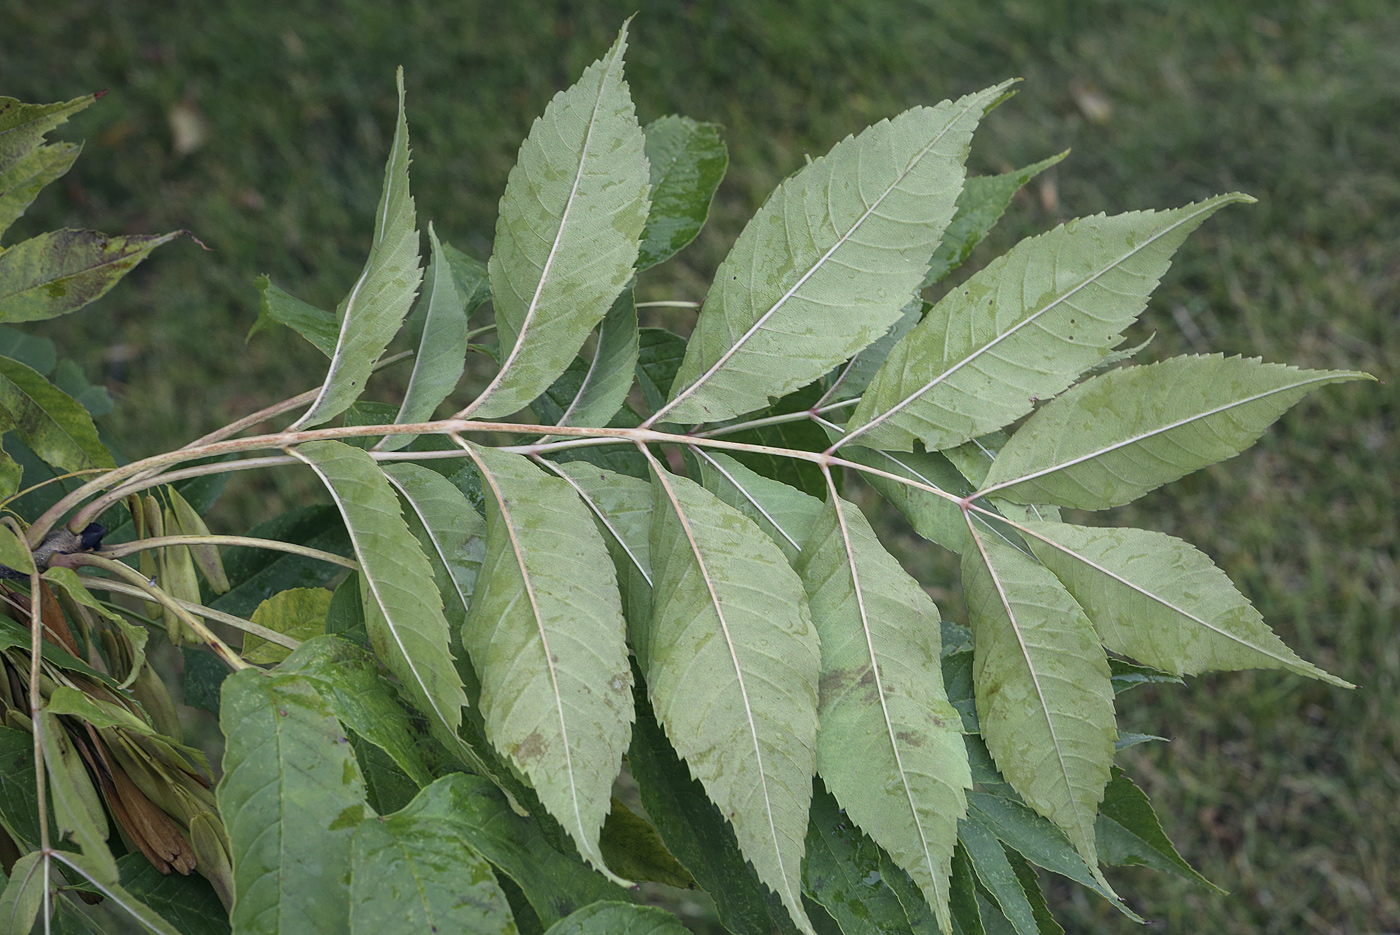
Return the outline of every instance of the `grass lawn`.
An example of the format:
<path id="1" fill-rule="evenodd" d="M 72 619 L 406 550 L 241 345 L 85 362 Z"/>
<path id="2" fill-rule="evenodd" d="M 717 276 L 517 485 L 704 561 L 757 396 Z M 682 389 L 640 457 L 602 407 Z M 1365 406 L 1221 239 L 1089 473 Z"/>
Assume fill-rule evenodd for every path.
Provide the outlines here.
<path id="1" fill-rule="evenodd" d="M 64 225 L 119 233 L 190 229 L 207 247 L 168 245 L 93 309 L 37 327 L 120 398 L 105 426 L 132 457 L 166 449 L 320 380 L 324 358 L 282 334 L 242 339 L 255 317 L 259 272 L 310 303 L 333 308 L 364 262 L 392 122 L 394 66 L 405 65 L 418 214 L 458 247 L 487 256 L 498 201 L 520 140 L 550 98 L 607 48 L 622 20 L 636 10 L 627 75 L 643 122 L 673 111 L 725 124 L 732 162 L 707 231 L 688 253 L 646 275 L 642 297 L 695 299 L 745 220 L 781 178 L 844 136 L 886 116 L 1020 75 L 1022 93 L 989 117 L 973 148 L 973 171 L 998 172 L 1073 147 L 1072 156 L 1030 187 L 977 258 L 984 262 L 1021 237 L 1077 215 L 1176 205 L 1227 190 L 1250 191 L 1260 204 L 1227 209 L 1188 241 L 1134 336 L 1157 335 L 1144 358 L 1217 350 L 1307 366 L 1369 370 L 1384 382 L 1329 387 L 1291 411 L 1255 448 L 1098 521 L 1150 526 L 1189 539 L 1215 558 L 1298 653 L 1362 687 L 1353 693 L 1273 672 L 1218 675 L 1124 696 L 1123 727 L 1174 739 L 1128 752 L 1122 762 L 1151 795 L 1178 846 L 1228 897 L 1141 870 L 1111 874 L 1131 905 L 1171 933 L 1360 933 L 1400 931 L 1400 668 L 1395 368 L 1400 348 L 1400 7 L 1387 0 L 1198 3 L 934 0 L 749 2 L 370 2 L 188 3 L 0 0 L 0 95 L 50 102 L 108 87 L 110 93 L 60 134 L 87 142 L 78 166 L 20 221 L 8 240 Z M 1055 884 L 1051 891 L 1069 931 L 1137 931 L 1096 897 Z M 884 527 L 911 569 L 935 588 L 949 588 L 953 567 L 891 517 Z M 230 510 L 285 496 L 297 482 L 288 474 L 231 497 Z"/>

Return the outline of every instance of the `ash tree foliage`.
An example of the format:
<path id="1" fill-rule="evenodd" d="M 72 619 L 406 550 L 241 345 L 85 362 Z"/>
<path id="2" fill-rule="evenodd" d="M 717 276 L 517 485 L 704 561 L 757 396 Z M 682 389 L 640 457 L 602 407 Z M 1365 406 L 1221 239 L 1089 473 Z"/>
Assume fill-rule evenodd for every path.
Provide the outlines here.
<path id="1" fill-rule="evenodd" d="M 1192 545 L 1155 531 L 1064 522 L 1060 509 L 1107 510 L 1244 449 L 1309 391 L 1366 376 L 1202 354 L 1137 366 L 1119 346 L 1186 236 L 1241 193 L 1175 208 L 1082 218 L 1025 240 L 931 303 L 923 297 L 970 254 L 1024 183 L 1059 157 L 999 177 L 965 178 L 964 161 L 979 121 L 1009 96 L 1010 82 L 878 122 L 785 179 L 745 228 L 719 269 L 689 336 L 638 326 L 637 280 L 696 237 L 728 159 L 717 127 L 670 115 L 643 127 L 623 76 L 626 27 L 614 45 L 536 119 L 503 194 L 492 255 L 483 264 L 418 225 L 401 72 L 398 119 L 365 269 L 334 313 L 309 306 L 264 278 L 259 328 L 294 328 L 329 358 L 323 383 L 175 451 L 121 464 L 92 421 L 110 404 L 46 343 L 5 327 L 0 372 L 5 614 L 0 620 L 0 853 L 5 855 L 0 931 L 93 931 L 86 905 L 97 901 L 155 933 L 681 932 L 673 915 L 635 904 L 638 880 L 708 890 L 724 928 L 736 933 L 1056 933 L 1035 867 L 1080 882 L 1135 919 L 1100 867 L 1141 864 L 1205 883 L 1169 843 L 1146 797 L 1114 761 L 1117 749 L 1153 739 L 1116 730 L 1117 693 L 1210 670 L 1274 668 L 1348 687 L 1285 647 L 1226 576 Z M 59 230 L 0 251 L 0 321 L 23 322 L 63 315 L 98 297 L 154 247 L 170 239 Z M 42 107 L 0 98 L 0 227 L 12 222 L 77 153 L 43 136 L 93 98 Z M 961 554 L 968 620 L 952 622 L 886 548 L 854 498 L 863 484 L 889 500 L 928 541 Z M 279 464 L 311 473 L 329 499 L 267 519 L 241 536 L 213 535 L 201 519 L 230 475 Z M 184 701 L 217 710 L 226 745 L 217 769 L 184 742 L 171 693 L 149 656 L 163 637 L 183 650 Z M 397 406 L 365 397 L 379 369 L 412 368 Z M 489 383 L 458 394 L 469 352 L 496 361 Z M 640 789 L 640 812 L 612 796 L 624 768 Z M 416 351 L 386 353 L 402 330 Z M 282 431 L 249 431 L 299 412 Z"/>

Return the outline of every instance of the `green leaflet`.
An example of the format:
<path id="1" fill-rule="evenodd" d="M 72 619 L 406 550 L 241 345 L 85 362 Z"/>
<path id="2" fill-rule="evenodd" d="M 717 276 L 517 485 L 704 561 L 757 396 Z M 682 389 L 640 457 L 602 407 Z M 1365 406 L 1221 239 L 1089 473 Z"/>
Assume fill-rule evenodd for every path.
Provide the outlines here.
<path id="1" fill-rule="evenodd" d="M 0 563 L 15 571 L 29 575 L 34 573 L 35 569 L 33 556 L 27 544 L 21 541 L 13 529 L 8 526 L 0 527 Z"/>
<path id="2" fill-rule="evenodd" d="M 649 538 L 650 534 L 652 497 L 650 485 L 642 481 L 579 461 L 552 468 L 571 484 L 605 533 L 604 538 L 616 569 L 630 642 L 639 660 L 645 659 L 647 650 L 646 638 L 650 628 L 652 579 Z"/>
<path id="3" fill-rule="evenodd" d="M 370 254 L 359 278 L 338 309 L 339 332 L 326 378 L 312 406 L 293 424 L 297 428 L 319 425 L 342 413 L 362 394 L 373 367 L 402 324 L 411 307 L 422 278 L 414 201 L 409 190 L 409 141 L 404 105 L 405 90 L 402 66 L 397 72 L 398 118 L 384 179 Z"/>
<path id="4" fill-rule="evenodd" d="M 158 914 L 182 935 L 228 935 L 231 931 L 225 910 L 211 885 L 200 875 L 162 874 L 139 853 L 130 853 L 117 860 L 121 875 L 121 882 L 127 893 Z"/>
<path id="5" fill-rule="evenodd" d="M 82 149 L 79 144 L 57 143 L 38 147 L 9 168 L 0 168 L 0 236 L 16 221 L 23 215 L 43 188 L 68 172 Z"/>
<path id="6" fill-rule="evenodd" d="M 1023 553 L 988 536 L 972 536 L 963 551 L 963 582 L 974 639 L 974 681 L 980 730 L 1002 774 L 1026 802 L 1061 828 L 1105 887 L 1095 856 L 1094 820 L 1114 754 L 1115 726 L 1110 672 L 1104 652 L 1085 613 L 1052 574 Z"/>
<path id="7" fill-rule="evenodd" d="M 1175 874 L 1221 893 L 1225 892 L 1204 877 L 1182 858 L 1164 832 L 1147 796 L 1116 765 L 1112 771 L 1112 778 L 1106 788 L 1096 825 L 1100 858 L 1110 865 L 1140 865 Z"/>
<path id="8" fill-rule="evenodd" d="M 739 935 L 772 935 L 775 930 L 785 935 L 797 932 L 775 895 L 761 883 L 739 849 L 732 827 L 675 752 L 652 711 L 642 685 L 633 687 L 638 715 L 628 759 L 644 808 L 668 847 L 695 878 L 700 887 L 713 896 L 718 917 L 726 929 Z"/>
<path id="9" fill-rule="evenodd" d="M 340 723 L 385 751 L 406 775 L 421 789 L 433 780 L 414 740 L 412 723 L 397 700 L 392 685 L 380 675 L 373 656 L 343 639 L 329 634 L 307 640 L 278 666 L 277 672 L 299 676 L 313 686 Z"/>
<path id="10" fill-rule="evenodd" d="M 1300 659 L 1275 635 L 1252 604 L 1208 558 L 1186 542 L 1158 532 L 1127 528 L 1091 528 L 1058 523 L 1026 522 L 1031 549 L 1062 582 L 1089 616 L 1106 648 L 1177 676 L 1205 671 L 1256 668 L 1281 668 L 1344 687 L 1355 687 Z"/>
<path id="11" fill-rule="evenodd" d="M 87 858 L 97 881 L 116 883 L 118 873 L 114 859 L 107 844 L 108 822 L 105 810 L 79 753 L 57 715 L 42 711 L 38 714 L 42 725 L 41 738 L 42 752 L 50 793 L 53 819 L 59 831 L 80 847 Z"/>
<path id="12" fill-rule="evenodd" d="M 487 545 L 476 593 L 462 631 L 462 642 L 481 680 L 480 706 L 491 743 L 527 775 L 547 810 L 562 824 L 592 866 L 610 876 L 598 847 L 598 834 L 610 805 L 612 786 L 628 743 L 633 714 L 622 608 L 611 559 L 589 512 L 566 481 L 546 475 L 524 456 L 474 446 L 468 449 L 481 475 L 487 502 Z"/>
<path id="13" fill-rule="evenodd" d="M 1036 237 L 1028 238 L 940 300 L 920 324 L 894 348 L 852 415 L 843 444 L 858 438 L 865 446 L 909 451 L 917 439 L 930 451 L 952 447 L 1001 427 L 1032 410 L 1036 400 L 1052 397 L 1101 360 L 1121 339 L 1121 332 L 1138 316 L 1183 239 L 1221 206 L 1252 198 L 1232 193 L 1170 211 L 1149 211 L 1077 219 Z"/>
<path id="14" fill-rule="evenodd" d="M 447 242 L 441 242 L 442 254 L 452 275 L 457 290 L 464 300 L 466 313 L 469 317 L 482 305 L 491 298 L 489 278 L 487 264 L 457 249 Z"/>
<path id="15" fill-rule="evenodd" d="M 843 935 L 910 935 L 911 931 L 907 915 L 896 894 L 883 879 L 882 865 L 888 857 L 843 814 L 835 798 L 819 784 L 814 793 L 807 835 L 803 877 L 805 893 L 828 911 L 840 926 Z"/>
<path id="16" fill-rule="evenodd" d="M 403 809 L 389 816 L 365 818 L 353 835 L 349 932 L 353 935 L 396 935 L 400 933 L 438 932 L 465 935 L 513 935 L 516 931 L 510 908 L 488 862 L 465 843 L 458 827 L 443 807 L 442 797 L 425 790 Z"/>
<path id="17" fill-rule="evenodd" d="M 331 494 L 348 530 L 361 570 L 362 598 L 371 645 L 393 674 L 397 676 L 426 715 L 438 739 L 451 749 L 457 749 L 456 731 L 467 699 L 450 657 L 448 628 L 431 568 L 400 514 L 398 500 L 385 476 L 367 453 L 337 441 L 316 441 L 298 446 L 290 452 L 313 468 Z"/>
<path id="18" fill-rule="evenodd" d="M 729 156 L 718 124 L 697 122 L 687 117 L 669 115 L 652 122 L 645 129 L 645 151 L 650 170 L 651 201 L 636 266 L 641 271 L 664 262 L 695 239 L 707 218 L 713 196 L 726 171 Z"/>
<path id="19" fill-rule="evenodd" d="M 464 370 L 468 339 L 468 314 L 465 296 L 458 290 L 450 263 L 443 257 L 443 248 L 430 221 L 428 230 L 432 256 L 426 279 L 427 290 L 422 302 L 426 303 L 418 348 L 413 367 L 395 423 L 411 424 L 430 420 L 436 409 L 454 390 Z M 386 450 L 397 450 L 412 442 L 412 435 L 387 436 L 377 447 Z"/>
<path id="20" fill-rule="evenodd" d="M 752 520 L 779 545 L 790 562 L 796 563 L 822 510 L 822 502 L 788 485 L 757 474 L 727 455 L 695 447 L 694 453 L 700 461 L 704 486 L 722 500 Z"/>
<path id="21" fill-rule="evenodd" d="M 112 237 L 93 231 L 67 229 L 44 233 L 15 245 L 0 253 L 0 323 L 45 320 L 73 312 L 100 298 L 157 247 L 187 232 L 181 231 L 160 235 L 135 235 Z"/>
<path id="22" fill-rule="evenodd" d="M 5 429 L 13 429 L 23 442 L 44 461 L 63 471 L 73 471 L 97 467 L 110 468 L 115 466 L 110 454 L 98 438 L 95 425 L 86 410 L 69 396 L 51 384 L 35 370 L 17 361 L 0 356 L 0 424 Z"/>
<path id="23" fill-rule="evenodd" d="M 779 550 L 752 521 L 693 482 L 673 476 L 653 463 L 653 510 L 651 544 L 654 583 L 652 620 L 644 672 L 656 713 L 676 749 L 733 826 L 741 850 L 804 932 L 812 933 L 800 899 L 800 869 L 815 760 L 819 650 L 801 583 Z"/>
<path id="24" fill-rule="evenodd" d="M 639 333 L 639 355 L 636 370 L 637 381 L 642 391 L 644 400 L 651 411 L 656 412 L 664 405 L 686 351 L 686 340 L 663 328 L 640 328 Z"/>
<path id="25" fill-rule="evenodd" d="M 553 925 L 546 931 L 546 935 L 687 935 L 689 930 L 679 922 L 673 914 L 662 909 L 619 902 L 599 902 L 580 909 Z"/>
<path id="26" fill-rule="evenodd" d="M 32 735 L 29 731 L 0 726 L 0 824 L 23 851 L 36 850 L 40 847 L 40 833 L 36 798 L 37 792 Z M 53 822 L 53 811 L 49 810 L 51 841 L 61 846 Z"/>
<path id="27" fill-rule="evenodd" d="M 1110 371 L 1083 383 L 1045 406 L 1023 425 L 1004 446 L 984 481 L 984 489 L 1018 502 L 1048 503 L 1093 510 L 1126 504 L 1149 491 L 1207 465 L 1235 455 L 1254 442 L 1274 420 L 1306 394 L 1325 384 L 1374 378 L 1358 372 L 1306 370 L 1244 358 L 1210 355 L 1176 357 L 1153 364 Z"/>
<path id="28" fill-rule="evenodd" d="M 458 488 L 441 475 L 420 465 L 404 463 L 385 466 L 384 474 L 403 500 L 415 522 L 410 524 L 433 568 L 438 591 L 444 602 L 444 613 L 449 624 L 458 629 L 464 622 L 484 556 L 485 523 Z"/>
<path id="29" fill-rule="evenodd" d="M 816 379 L 882 336 L 896 321 L 920 283 L 937 242 L 954 213 L 971 136 L 985 109 L 1004 91 L 1006 83 L 951 102 L 913 109 L 846 139 L 783 183 L 750 221 L 716 274 L 664 413 L 674 422 L 689 423 L 727 419 L 767 406 L 769 397 L 779 398 Z"/>
<path id="30" fill-rule="evenodd" d="M 78 145 L 66 143 L 44 144 L 45 135 L 94 102 L 97 95 L 87 95 L 66 102 L 40 105 L 22 103 L 14 98 L 0 97 L 0 236 L 19 217 L 23 215 L 41 189 L 67 172 L 81 149 Z"/>
<path id="31" fill-rule="evenodd" d="M 45 134 L 67 121 L 69 117 L 89 106 L 97 99 L 97 95 L 86 95 L 66 102 L 47 104 L 27 104 L 10 97 L 0 97 L 0 173 L 8 173 L 22 160 L 42 145 Z"/>
<path id="32" fill-rule="evenodd" d="M 817 752 L 819 773 L 848 814 L 913 878 L 947 929 L 948 882 L 958 820 L 966 812 L 965 792 L 972 784 L 958 716 L 945 695 L 941 669 L 939 611 L 924 591 L 883 548 L 862 512 L 846 500 L 828 500 L 795 566 L 807 592 L 821 644 L 820 723 Z"/>
<path id="33" fill-rule="evenodd" d="M 555 425 L 606 426 L 622 407 L 632 384 L 638 359 L 638 328 L 633 289 L 630 284 L 617 298 L 601 323 L 598 340 L 591 359 L 577 358 L 533 406 L 544 422 Z"/>
<path id="34" fill-rule="evenodd" d="M 992 831 L 977 821 L 964 820 L 960 824 L 958 836 L 969 857 L 978 881 L 990 896 L 990 900 L 1013 927 L 1017 935 L 1037 935 L 1038 929 L 1033 908 L 1003 846 Z"/>
<path id="35" fill-rule="evenodd" d="M 1101 874 L 1091 870 L 1061 830 L 1018 800 L 999 794 L 973 791 L 968 794 L 968 820 L 985 825 L 1007 846 L 1036 865 L 1093 889 L 1108 900 L 1122 913 L 1137 923 L 1144 921 L 1128 908 L 1101 880 Z"/>
<path id="36" fill-rule="evenodd" d="M 274 284 L 266 274 L 257 279 L 260 297 L 258 318 L 248 332 L 247 340 L 260 331 L 273 329 L 274 323 L 283 325 L 294 330 L 329 358 L 334 356 L 339 334 L 339 327 L 334 315 L 299 299 Z"/>
<path id="37" fill-rule="evenodd" d="M 11 868 L 9 878 L 0 897 L 0 931 L 22 935 L 30 933 L 45 899 L 45 881 L 43 869 L 39 864 L 40 852 L 32 851 L 17 859 Z"/>
<path id="38" fill-rule="evenodd" d="M 644 149 L 644 139 L 622 71 L 627 31 L 626 25 L 605 57 L 589 66 L 575 86 L 555 96 L 524 142 L 502 198 L 493 251 L 488 265 L 503 361 L 500 373 L 467 411 L 484 419 L 515 413 L 540 394 L 567 368 L 594 327 L 601 321 L 631 276 L 648 210 L 649 172 Z"/>
<path id="39" fill-rule="evenodd" d="M 482 777 L 455 772 L 434 782 L 420 793 L 412 805 L 420 819 L 432 819 L 451 829 L 457 839 L 471 846 L 519 886 L 544 925 L 551 924 L 579 908 L 596 901 L 625 899 L 628 894 L 573 857 L 566 857 L 548 844 L 536 821 L 513 812 L 501 790 Z"/>
<path id="40" fill-rule="evenodd" d="M 817 408 L 826 412 L 838 412 L 855 405 L 896 344 L 920 322 L 931 306 L 917 295 L 903 307 L 898 319 L 883 336 L 853 356 L 840 370 L 827 388 Z M 840 420 L 839 414 L 830 417 Z"/>
<path id="41" fill-rule="evenodd" d="M 957 202 L 957 210 L 936 251 L 922 285 L 926 288 L 940 281 L 963 263 L 999 220 L 1015 195 L 1026 183 L 1046 169 L 1062 161 L 1068 150 L 1033 164 L 995 176 L 968 177 Z"/>
<path id="42" fill-rule="evenodd" d="M 215 791 L 220 813 L 225 819 L 233 859 L 235 898 L 231 920 L 236 931 L 250 935 L 292 933 L 342 935 L 348 928 L 352 836 L 368 811 L 363 780 L 343 729 L 309 681 L 294 675 L 277 675 L 246 668 L 230 676 L 223 686 L 220 725 L 227 742 L 223 762 L 224 774 Z"/>
<path id="43" fill-rule="evenodd" d="M 324 633 L 326 620 L 332 594 L 324 588 L 296 588 L 282 591 L 260 604 L 249 619 L 253 622 L 299 641 L 304 642 Z M 242 654 L 245 660 L 260 665 L 276 664 L 286 659 L 291 651 L 287 647 L 267 641 L 252 634 L 245 634 Z"/>

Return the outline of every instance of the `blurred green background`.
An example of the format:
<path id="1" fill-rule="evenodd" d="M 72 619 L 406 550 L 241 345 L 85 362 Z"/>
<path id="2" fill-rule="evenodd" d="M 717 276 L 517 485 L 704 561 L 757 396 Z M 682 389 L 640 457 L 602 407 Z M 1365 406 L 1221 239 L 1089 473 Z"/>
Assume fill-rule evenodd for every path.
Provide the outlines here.
<path id="1" fill-rule="evenodd" d="M 936 102 L 1018 75 L 1022 94 L 989 117 L 973 146 L 973 172 L 1002 172 L 1072 146 L 1073 155 L 1026 190 L 972 264 L 984 263 L 1019 238 L 1077 215 L 1173 205 L 1239 188 L 1261 203 L 1226 210 L 1186 243 L 1135 336 L 1158 335 L 1143 357 L 1216 350 L 1308 366 L 1365 369 L 1385 382 L 1329 387 L 1299 406 L 1247 454 L 1177 483 L 1104 520 L 1150 526 L 1189 539 L 1214 556 L 1299 653 L 1362 687 L 1349 693 L 1281 674 L 1250 673 L 1194 678 L 1188 687 L 1124 696 L 1123 727 L 1175 739 L 1126 753 L 1128 770 L 1149 792 L 1183 853 L 1232 895 L 1222 897 L 1143 870 L 1110 874 L 1128 900 L 1162 932 L 1372 933 L 1400 931 L 1400 640 L 1397 624 L 1395 365 L 1400 356 L 1400 7 L 1391 0 L 1196 3 L 943 0 L 684 2 L 253 2 L 199 3 L 0 0 L 0 94 L 43 103 L 107 88 L 111 93 L 58 134 L 86 144 L 75 170 L 42 197 L 8 240 L 64 225 L 124 234 L 189 228 L 210 250 L 185 241 L 163 248 L 95 308 L 37 327 L 119 398 L 106 427 L 133 458 L 178 445 L 233 418 L 320 381 L 324 359 L 285 331 L 242 340 L 256 313 L 258 273 L 319 306 L 333 308 L 364 262 L 392 122 L 394 66 L 406 67 L 418 215 L 461 249 L 487 256 L 499 197 L 520 140 L 550 98 L 607 48 L 624 18 L 636 11 L 627 73 L 643 122 L 674 111 L 725 125 L 732 163 L 706 231 L 690 250 L 644 277 L 642 297 L 701 299 L 711 273 L 747 218 L 779 179 L 847 134 L 914 104 Z M 883 530 L 907 565 L 956 614 L 953 567 L 888 516 Z M 1051 894 L 1069 931 L 1135 931 L 1098 898 L 1052 883 Z M 243 508 L 296 490 L 283 478 L 230 499 Z"/>

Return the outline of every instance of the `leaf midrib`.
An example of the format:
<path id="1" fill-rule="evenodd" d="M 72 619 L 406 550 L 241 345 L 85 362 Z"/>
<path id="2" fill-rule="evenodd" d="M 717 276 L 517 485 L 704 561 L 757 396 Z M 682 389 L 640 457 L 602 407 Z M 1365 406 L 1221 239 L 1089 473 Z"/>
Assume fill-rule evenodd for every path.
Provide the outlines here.
<path id="1" fill-rule="evenodd" d="M 896 178 L 875 200 L 844 234 L 780 297 L 758 319 L 714 364 L 691 384 L 644 423 L 643 427 L 648 427 L 710 380 L 762 327 L 816 272 L 820 270 L 835 252 L 847 242 L 885 200 L 923 160 L 928 154 L 952 129 L 960 117 L 973 108 L 970 104 L 951 117 L 935 138 L 914 156 Z"/>
<path id="2" fill-rule="evenodd" d="M 1021 655 L 1036 691 L 1040 711 L 1046 722 L 1071 808 L 1075 814 L 1081 836 L 1086 834 L 1086 827 L 1077 798 L 1074 794 L 1074 784 L 1070 779 L 1058 733 L 1040 682 L 1038 671 L 1032 660 L 1010 601 L 992 562 L 969 519 L 968 528 L 997 593 L 998 597 L 1021 651 Z M 1087 829 L 1091 834 L 1093 824 L 1091 816 Z"/>
<path id="3" fill-rule="evenodd" d="M 1217 206 L 1208 201 L 1203 203 L 1199 210 L 1160 231 L 1136 247 L 1124 253 L 1065 293 L 975 350 L 934 378 L 921 388 L 864 425 L 853 430 L 833 447 L 838 447 L 882 424 L 891 417 L 975 360 L 991 352 L 998 344 L 1016 334 L 1024 327 L 1036 321 L 1043 315 L 1056 308 L 1102 277 L 1182 225 Z"/>
<path id="4" fill-rule="evenodd" d="M 764 814 L 768 821 L 780 878 L 789 898 L 800 908 L 802 900 L 791 891 L 773 814 L 773 804 L 769 793 L 767 772 L 750 699 L 731 633 L 711 575 L 688 519 L 675 492 L 660 465 L 648 450 L 641 448 L 651 465 L 658 482 L 662 485 L 680 523 L 702 579 L 704 581 L 734 669 L 759 770 L 760 787 L 764 798 Z"/>

